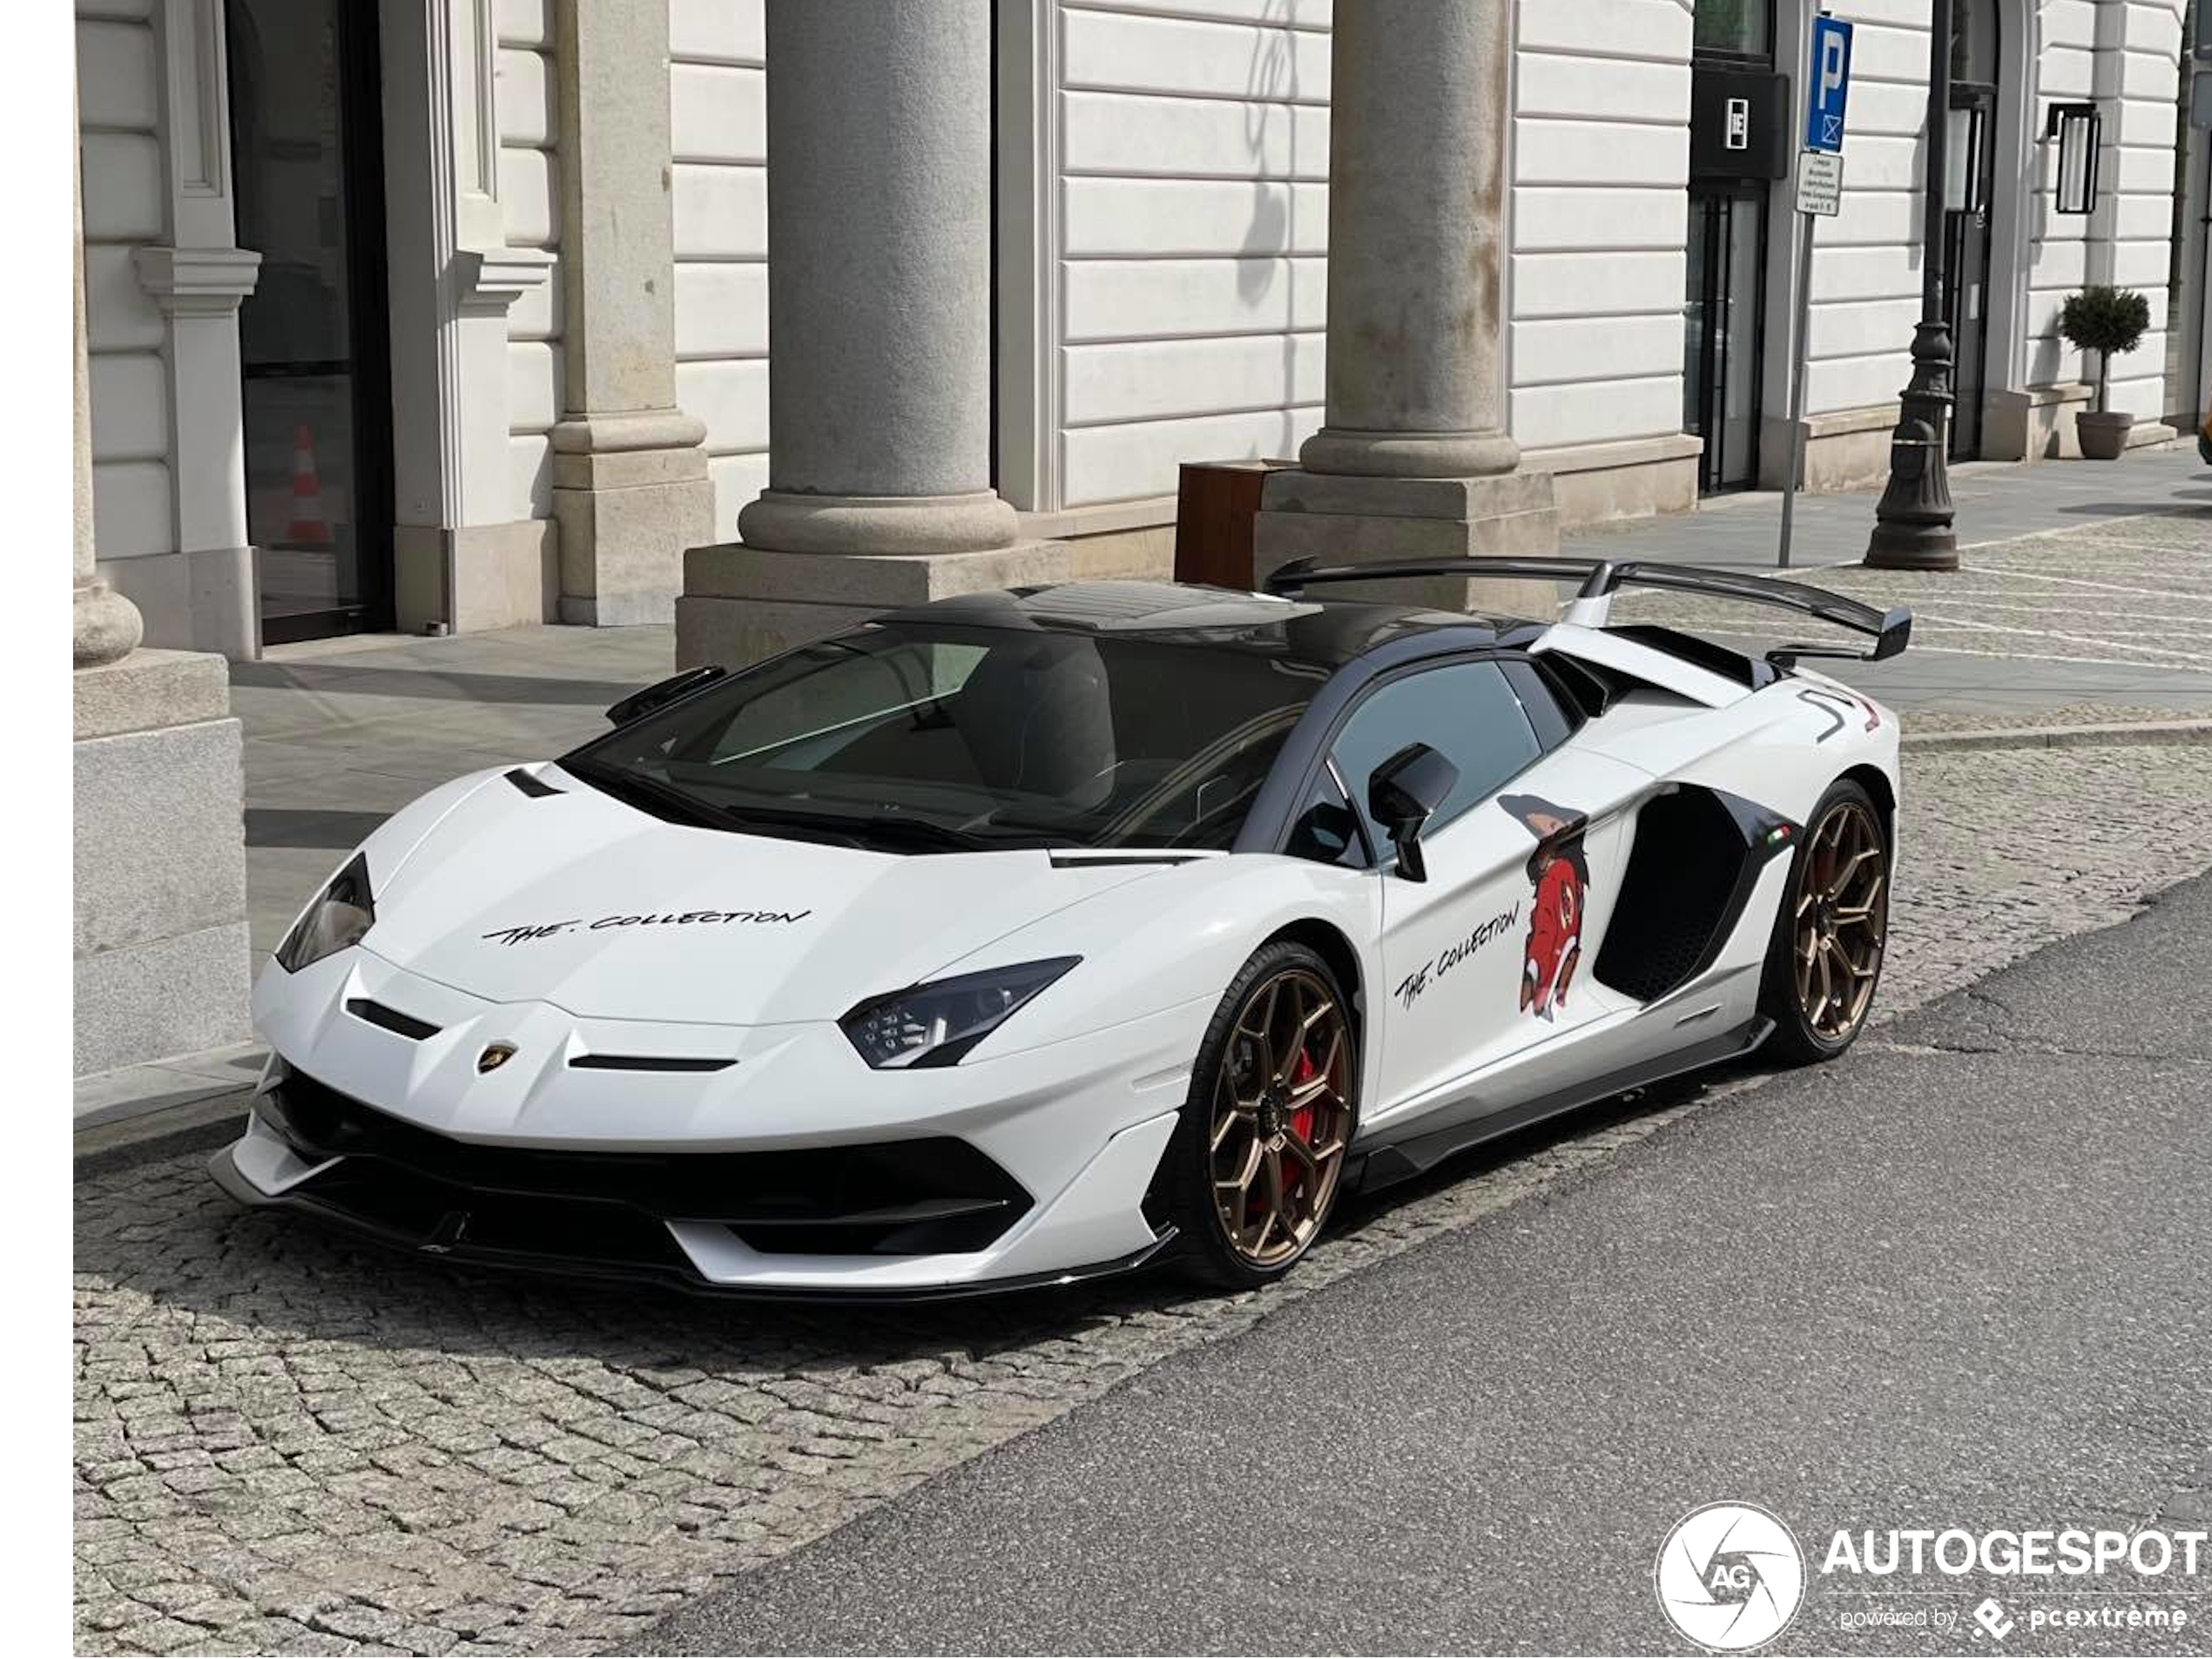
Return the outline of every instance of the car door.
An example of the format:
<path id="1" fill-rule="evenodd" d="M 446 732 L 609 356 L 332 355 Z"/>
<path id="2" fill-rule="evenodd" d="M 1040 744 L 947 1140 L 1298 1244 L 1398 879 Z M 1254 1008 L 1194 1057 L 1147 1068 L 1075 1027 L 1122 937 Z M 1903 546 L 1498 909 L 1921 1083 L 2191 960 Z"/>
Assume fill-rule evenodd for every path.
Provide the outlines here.
<path id="1" fill-rule="evenodd" d="M 1622 763 L 1576 752 L 1569 741 L 1573 723 L 1527 662 L 1477 656 L 1420 666 L 1380 683 L 1346 717 L 1330 754 L 1381 855 L 1381 976 L 1368 1003 L 1380 1056 L 1370 1130 L 1464 1110 L 1480 1074 L 1631 1005 L 1596 983 L 1590 971 L 1627 852 L 1622 806 L 1649 791 L 1650 776 Z M 1456 767 L 1459 779 L 1421 835 L 1426 879 L 1415 881 L 1399 870 L 1367 802 L 1373 772 L 1413 742 L 1426 743 Z"/>

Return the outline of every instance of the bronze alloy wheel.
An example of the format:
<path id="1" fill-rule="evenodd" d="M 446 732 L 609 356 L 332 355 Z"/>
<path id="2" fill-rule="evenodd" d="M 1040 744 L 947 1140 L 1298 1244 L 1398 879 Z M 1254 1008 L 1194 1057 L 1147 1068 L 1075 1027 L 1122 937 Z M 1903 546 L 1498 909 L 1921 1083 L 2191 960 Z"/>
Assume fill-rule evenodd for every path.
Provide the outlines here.
<path id="1" fill-rule="evenodd" d="M 1865 799 L 1855 794 L 1835 799 L 1811 831 L 1802 853 L 1802 874 L 1796 903 L 1792 957 L 1797 999 L 1805 1025 L 1824 1045 L 1841 1045 L 1855 1035 L 1871 1004 L 1885 946 L 1888 892 L 1886 845 L 1881 825 Z"/>
<path id="2" fill-rule="evenodd" d="M 1226 1242 L 1239 1263 L 1263 1272 L 1282 1266 L 1302 1252 L 1326 1216 L 1341 1174 L 1352 1119 L 1350 1100 L 1352 1044 L 1345 1013 L 1332 989 L 1305 968 L 1292 966 L 1258 981 L 1238 1011 L 1222 1050 L 1213 1098 L 1210 1164 L 1216 1209 Z"/>

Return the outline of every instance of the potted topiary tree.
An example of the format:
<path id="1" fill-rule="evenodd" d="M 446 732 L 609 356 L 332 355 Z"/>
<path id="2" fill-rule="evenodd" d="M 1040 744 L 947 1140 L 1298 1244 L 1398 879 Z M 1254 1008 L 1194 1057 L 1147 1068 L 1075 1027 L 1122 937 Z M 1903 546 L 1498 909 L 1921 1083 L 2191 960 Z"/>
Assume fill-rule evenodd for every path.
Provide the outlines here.
<path id="1" fill-rule="evenodd" d="M 2134 415 L 2108 410 L 2109 373 L 2112 357 L 2135 350 L 2150 326 L 2149 303 L 2141 293 L 2105 286 L 2091 286 L 2072 294 L 2065 301 L 2058 323 L 2060 334 L 2076 348 L 2097 354 L 2098 374 L 2094 408 L 2076 416 L 2079 442 L 2085 459 L 2116 460 L 2125 450 Z"/>

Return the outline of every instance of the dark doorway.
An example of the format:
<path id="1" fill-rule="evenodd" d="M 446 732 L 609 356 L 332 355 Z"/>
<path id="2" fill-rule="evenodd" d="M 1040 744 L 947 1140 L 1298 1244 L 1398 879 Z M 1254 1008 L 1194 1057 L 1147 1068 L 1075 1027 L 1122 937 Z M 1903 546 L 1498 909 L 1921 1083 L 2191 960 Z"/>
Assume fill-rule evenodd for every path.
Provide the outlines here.
<path id="1" fill-rule="evenodd" d="M 1703 495 L 1750 488 L 1758 482 L 1765 329 L 1767 241 L 1770 198 L 1795 150 L 1787 78 L 1775 73 L 1775 0 L 1697 0 L 1694 7 L 1692 121 L 1684 310 L 1684 431 L 1703 440 L 1699 487 Z"/>
<path id="2" fill-rule="evenodd" d="M 1995 0 L 1965 0 L 1953 17 L 1952 111 L 1946 155 L 1944 312 L 1953 345 L 1955 401 L 1949 451 L 1953 460 L 1976 459 L 1981 451 L 1986 392 L 1992 237 L 1991 206 L 1994 182 L 2000 26 Z"/>
<path id="3" fill-rule="evenodd" d="M 239 243 L 263 255 L 255 292 L 240 308 L 247 524 L 257 550 L 262 640 L 272 644 L 391 626 L 390 411 L 376 23 L 374 0 L 227 0 L 230 86 Z"/>
<path id="4" fill-rule="evenodd" d="M 1705 442 L 1700 462 L 1700 491 L 1708 494 L 1750 487 L 1757 480 L 1763 363 L 1767 192 L 1762 185 L 1728 190 L 1692 187 L 1685 320 L 1684 429 Z"/>

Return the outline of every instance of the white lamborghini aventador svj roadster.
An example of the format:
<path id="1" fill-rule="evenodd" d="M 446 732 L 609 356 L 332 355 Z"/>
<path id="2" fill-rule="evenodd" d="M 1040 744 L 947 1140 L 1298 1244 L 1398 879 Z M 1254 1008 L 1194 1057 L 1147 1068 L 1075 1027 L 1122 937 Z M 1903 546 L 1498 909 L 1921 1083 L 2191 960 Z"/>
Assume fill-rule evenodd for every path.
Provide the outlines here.
<path id="1" fill-rule="evenodd" d="M 214 1158 L 215 1178 L 246 1204 L 287 1206 L 445 1258 L 764 1295 L 935 1296 L 1070 1279 L 1170 1258 L 1217 1284 L 1252 1285 L 1290 1269 L 1345 1192 L 1404 1177 L 1473 1143 L 1639 1084 L 1761 1049 L 1783 1062 L 1832 1058 L 1865 1026 L 1882 966 L 1898 788 L 1897 722 L 1865 696 L 1804 668 L 1811 645 L 1750 657 L 1662 627 L 1611 623 L 1615 590 L 1635 583 L 1779 604 L 1871 637 L 1877 658 L 1903 649 L 1911 620 L 1797 585 L 1678 568 L 1497 560 L 1279 571 L 1265 594 L 1141 583 L 1079 584 L 956 598 L 901 611 L 738 672 L 695 669 L 617 705 L 612 731 L 557 760 L 456 779 L 379 827 L 306 908 L 255 987 L 256 1023 L 274 1052 L 245 1136 Z M 1389 575 L 1572 579 L 1582 592 L 1551 625 L 1342 598 L 1342 583 Z"/>

